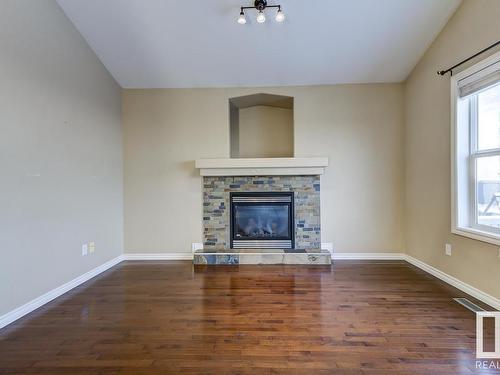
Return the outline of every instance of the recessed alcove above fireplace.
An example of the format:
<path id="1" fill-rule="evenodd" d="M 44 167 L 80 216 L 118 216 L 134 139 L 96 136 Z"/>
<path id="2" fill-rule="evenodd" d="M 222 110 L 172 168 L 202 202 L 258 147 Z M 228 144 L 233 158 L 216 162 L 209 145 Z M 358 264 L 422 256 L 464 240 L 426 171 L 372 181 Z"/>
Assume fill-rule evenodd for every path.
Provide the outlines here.
<path id="1" fill-rule="evenodd" d="M 293 129 L 294 103 L 294 97 L 261 93 L 251 95 L 242 96 L 229 99 L 230 145 L 230 154 L 232 158 L 260 158 L 283 157 L 294 157 L 294 133 Z"/>

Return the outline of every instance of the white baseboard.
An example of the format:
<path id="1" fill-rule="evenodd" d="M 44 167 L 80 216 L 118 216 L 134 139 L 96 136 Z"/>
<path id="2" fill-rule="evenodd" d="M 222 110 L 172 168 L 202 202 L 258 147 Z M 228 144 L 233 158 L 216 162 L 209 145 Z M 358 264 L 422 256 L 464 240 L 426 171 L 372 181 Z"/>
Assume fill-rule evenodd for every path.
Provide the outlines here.
<path id="1" fill-rule="evenodd" d="M 335 251 L 332 255 L 332 260 L 405 260 L 405 254 L 401 253 L 335 253 Z"/>
<path id="2" fill-rule="evenodd" d="M 97 267 L 74 279 L 60 286 L 5 314 L 0 317 L 0 329 L 17 320 L 65 293 L 89 280 L 119 263 L 125 260 L 192 260 L 194 256 L 190 253 L 162 253 L 158 254 L 123 254 Z"/>
<path id="3" fill-rule="evenodd" d="M 438 278 L 443 281 L 460 290 L 481 301 L 498 310 L 500 310 L 500 299 L 494 297 L 462 281 L 450 275 L 443 272 L 436 268 L 431 266 L 426 263 L 419 260 L 409 255 L 405 255 L 404 259 L 409 263 Z"/>
<path id="4" fill-rule="evenodd" d="M 35 310 L 58 297 L 105 271 L 119 263 L 123 260 L 123 256 L 121 255 L 95 268 L 72 280 L 56 288 L 9 312 L 1 316 L 0 317 L 0 328 L 2 328 L 18 319 Z"/>
<path id="5" fill-rule="evenodd" d="M 332 253 L 332 260 L 403 260 L 432 275 L 452 286 L 464 292 L 482 302 L 500 311 L 500 299 L 494 297 L 458 279 L 409 255 L 401 253 Z"/>
<path id="6" fill-rule="evenodd" d="M 188 253 L 182 252 L 184 253 L 131 253 L 127 254 L 127 253 L 123 254 L 123 260 L 193 260 L 193 253 Z"/>
<path id="7" fill-rule="evenodd" d="M 190 253 L 153 253 L 151 254 L 123 254 L 54 289 L 6 314 L 0 316 L 0 329 L 31 312 L 105 271 L 119 263 L 125 260 L 192 260 L 194 256 Z M 500 300 L 427 264 L 411 256 L 400 253 L 333 253 L 333 259 L 356 260 L 404 260 L 430 274 L 466 293 L 500 311 Z"/>

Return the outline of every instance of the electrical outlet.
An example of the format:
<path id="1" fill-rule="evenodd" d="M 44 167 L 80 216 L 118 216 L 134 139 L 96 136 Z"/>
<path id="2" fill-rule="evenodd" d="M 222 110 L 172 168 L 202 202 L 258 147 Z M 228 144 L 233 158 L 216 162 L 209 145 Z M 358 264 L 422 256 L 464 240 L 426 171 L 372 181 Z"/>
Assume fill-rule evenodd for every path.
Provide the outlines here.
<path id="1" fill-rule="evenodd" d="M 445 244 L 445 253 L 447 256 L 451 256 L 452 254 L 452 248 L 451 244 Z"/>
<path id="2" fill-rule="evenodd" d="M 203 243 L 192 243 L 192 251 L 193 253 L 197 251 L 198 250 L 203 250 Z"/>
<path id="3" fill-rule="evenodd" d="M 88 248 L 87 244 L 83 244 L 81 250 L 82 252 L 82 256 L 86 256 L 88 253 Z"/>
<path id="4" fill-rule="evenodd" d="M 95 252 L 95 242 L 90 242 L 89 245 L 89 253 L 91 254 Z"/>
<path id="5" fill-rule="evenodd" d="M 321 248 L 322 250 L 326 250 L 333 254 L 333 243 L 321 243 Z"/>

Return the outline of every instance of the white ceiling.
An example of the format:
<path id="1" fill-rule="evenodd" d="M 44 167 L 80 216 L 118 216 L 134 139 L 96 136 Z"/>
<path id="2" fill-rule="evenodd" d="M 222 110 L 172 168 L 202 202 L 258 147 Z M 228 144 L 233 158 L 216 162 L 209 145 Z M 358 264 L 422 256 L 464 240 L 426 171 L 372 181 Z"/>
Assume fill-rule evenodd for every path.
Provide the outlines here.
<path id="1" fill-rule="evenodd" d="M 273 18 L 274 10 L 268 9 L 268 22 L 257 25 L 254 10 L 248 11 L 249 22 L 245 25 L 235 23 L 240 7 L 251 5 L 252 0 L 57 0 L 60 5 L 117 81 L 125 88 L 216 87 L 242 86 L 305 85 L 346 83 L 397 82 L 404 80 L 462 0 L 268 0 L 269 4 L 281 4 L 287 17 L 283 24 L 276 23 Z"/>

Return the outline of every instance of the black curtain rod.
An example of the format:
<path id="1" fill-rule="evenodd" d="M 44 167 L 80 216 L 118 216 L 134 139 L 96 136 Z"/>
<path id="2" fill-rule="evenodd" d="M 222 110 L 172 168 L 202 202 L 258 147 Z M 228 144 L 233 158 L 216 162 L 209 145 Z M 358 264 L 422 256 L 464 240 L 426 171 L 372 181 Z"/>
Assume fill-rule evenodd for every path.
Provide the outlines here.
<path id="1" fill-rule="evenodd" d="M 466 59 L 451 67 L 445 70 L 438 71 L 437 74 L 442 76 L 449 72 L 453 75 L 453 69 L 467 62 L 481 54 L 497 46 L 498 45 L 500 45 L 500 41 L 497 41 L 497 42 L 482 50 Z"/>

